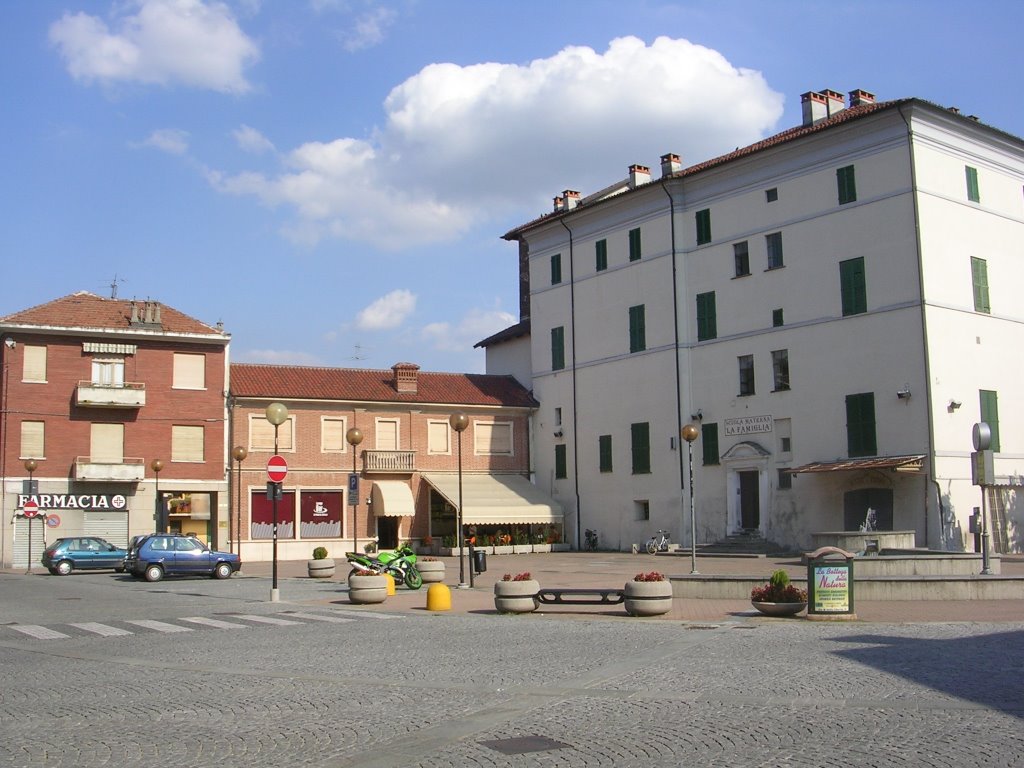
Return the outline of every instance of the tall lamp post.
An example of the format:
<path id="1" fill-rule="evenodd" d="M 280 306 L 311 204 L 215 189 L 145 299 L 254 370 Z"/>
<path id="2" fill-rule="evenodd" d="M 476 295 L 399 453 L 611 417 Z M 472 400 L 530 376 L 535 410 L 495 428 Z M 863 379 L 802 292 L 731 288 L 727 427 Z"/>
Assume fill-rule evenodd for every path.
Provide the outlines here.
<path id="1" fill-rule="evenodd" d="M 247 449 L 242 446 L 235 446 L 232 451 L 232 456 L 236 462 L 237 469 L 236 478 L 236 513 L 235 528 L 233 537 L 233 542 L 237 543 L 238 553 L 240 555 L 241 502 L 242 495 L 241 474 L 241 463 L 247 456 Z M 236 545 L 229 541 L 229 551 L 234 552 L 234 546 Z M 232 539 L 231 530 L 229 526 L 229 540 Z"/>
<path id="2" fill-rule="evenodd" d="M 278 500 L 280 488 L 280 483 L 275 483 L 272 495 L 272 517 L 273 521 L 272 534 L 272 579 L 271 602 L 279 601 L 278 580 Z M 288 410 L 286 406 L 275 401 L 266 407 L 265 414 L 267 421 L 274 426 L 274 455 L 278 455 L 278 427 L 288 419 Z"/>
<path id="3" fill-rule="evenodd" d="M 469 421 L 467 416 L 463 413 L 455 413 L 450 416 L 449 421 L 451 428 L 458 434 L 458 515 L 457 519 L 458 531 L 457 542 L 459 549 L 460 580 L 457 586 L 462 589 L 468 588 L 465 582 L 463 515 L 462 455 L 462 432 L 467 428 Z"/>
<path id="4" fill-rule="evenodd" d="M 688 466 L 690 529 L 691 549 L 691 574 L 697 574 L 696 559 L 696 532 L 694 498 L 694 483 L 692 445 L 699 435 L 699 431 L 695 425 L 688 423 L 681 430 L 681 437 L 688 445 Z"/>
<path id="5" fill-rule="evenodd" d="M 29 496 L 35 495 L 35 491 L 33 475 L 38 466 L 37 460 L 30 458 L 25 460 L 23 464 L 29 476 L 28 486 Z M 32 540 L 32 518 L 28 516 L 28 556 L 27 573 L 32 573 L 32 552 L 31 548 Z"/>
<path id="6" fill-rule="evenodd" d="M 349 488 L 349 502 L 352 509 L 352 520 L 353 552 L 357 552 L 357 521 L 358 487 L 357 454 L 356 456 L 357 447 L 363 440 L 363 433 L 356 427 L 351 427 L 346 434 L 346 440 L 352 449 L 352 473 L 350 477 Z"/>
<path id="7" fill-rule="evenodd" d="M 159 486 L 159 474 L 163 468 L 163 462 L 159 459 L 153 459 L 150 464 L 155 477 L 155 527 L 156 531 L 162 533 L 166 532 L 166 523 L 164 519 L 164 507 L 160 493 Z"/>

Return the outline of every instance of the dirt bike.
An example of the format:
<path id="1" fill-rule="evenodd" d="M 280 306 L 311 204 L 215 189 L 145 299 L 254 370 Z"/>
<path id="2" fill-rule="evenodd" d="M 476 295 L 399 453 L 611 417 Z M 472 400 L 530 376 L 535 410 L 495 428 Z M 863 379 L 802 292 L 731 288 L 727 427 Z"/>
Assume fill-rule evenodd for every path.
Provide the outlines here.
<path id="1" fill-rule="evenodd" d="M 420 588 L 423 582 L 422 577 L 415 565 L 417 557 L 414 551 L 407 546 L 396 550 L 380 552 L 376 557 L 353 552 L 346 552 L 346 558 L 355 572 L 375 574 L 390 574 L 394 580 L 396 586 L 404 585 L 410 589 L 416 590 Z"/>

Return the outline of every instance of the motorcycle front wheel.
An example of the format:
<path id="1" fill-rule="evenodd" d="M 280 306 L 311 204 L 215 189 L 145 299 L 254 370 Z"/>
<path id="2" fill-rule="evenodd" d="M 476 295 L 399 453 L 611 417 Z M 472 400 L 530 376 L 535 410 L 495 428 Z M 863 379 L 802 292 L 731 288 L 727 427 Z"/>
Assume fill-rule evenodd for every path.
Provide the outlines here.
<path id="1" fill-rule="evenodd" d="M 410 566 L 405 576 L 405 581 L 406 585 L 409 589 L 416 590 L 422 586 L 423 582 L 422 576 L 416 568 Z"/>
<path id="2" fill-rule="evenodd" d="M 387 568 L 384 573 L 391 575 L 394 581 L 396 588 L 402 586 L 406 579 L 405 575 L 399 568 Z"/>

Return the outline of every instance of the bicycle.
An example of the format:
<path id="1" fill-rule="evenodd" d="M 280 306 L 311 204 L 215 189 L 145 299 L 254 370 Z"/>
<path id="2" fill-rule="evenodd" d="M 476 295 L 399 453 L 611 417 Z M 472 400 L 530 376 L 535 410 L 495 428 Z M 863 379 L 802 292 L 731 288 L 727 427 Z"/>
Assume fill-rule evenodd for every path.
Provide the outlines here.
<path id="1" fill-rule="evenodd" d="M 588 551 L 596 551 L 598 547 L 598 534 L 597 530 L 587 529 L 585 531 L 585 546 Z"/>
<path id="2" fill-rule="evenodd" d="M 654 554 L 659 551 L 668 551 L 670 540 L 668 531 L 664 530 L 659 530 L 656 535 L 651 537 L 646 544 L 646 551 L 650 554 Z"/>

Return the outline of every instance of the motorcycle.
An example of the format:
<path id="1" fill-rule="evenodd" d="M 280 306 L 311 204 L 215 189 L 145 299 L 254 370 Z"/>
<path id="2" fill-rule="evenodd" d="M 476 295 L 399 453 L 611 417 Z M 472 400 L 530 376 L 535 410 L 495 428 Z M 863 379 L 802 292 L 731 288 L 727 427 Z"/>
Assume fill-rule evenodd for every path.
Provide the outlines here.
<path id="1" fill-rule="evenodd" d="M 415 565 L 417 557 L 414 551 L 408 547 L 403 547 L 397 550 L 380 552 L 376 557 L 353 552 L 346 552 L 346 558 L 355 572 L 373 574 L 391 574 L 397 587 L 403 584 L 410 589 L 416 590 L 420 588 L 423 582 L 422 577 Z"/>

